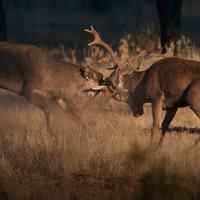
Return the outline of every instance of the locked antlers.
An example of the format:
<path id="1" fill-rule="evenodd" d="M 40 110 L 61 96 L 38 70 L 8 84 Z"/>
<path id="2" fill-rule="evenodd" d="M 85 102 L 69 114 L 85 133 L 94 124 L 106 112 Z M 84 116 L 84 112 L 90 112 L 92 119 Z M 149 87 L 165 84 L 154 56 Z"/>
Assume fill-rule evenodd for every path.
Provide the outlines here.
<path id="1" fill-rule="evenodd" d="M 127 92 L 125 93 L 129 92 L 123 88 L 119 87 L 117 83 L 117 79 L 119 79 L 120 75 L 123 75 L 131 73 L 137 69 L 140 63 L 140 58 L 145 55 L 146 51 L 143 51 L 138 54 L 131 57 L 125 62 L 121 64 L 120 65 L 114 51 L 113 50 L 110 45 L 103 41 L 100 36 L 98 32 L 91 26 L 91 29 L 85 29 L 86 32 L 90 33 L 94 36 L 94 40 L 90 43 L 89 42 L 88 46 L 100 46 L 107 50 L 108 52 L 111 56 L 114 66 L 113 68 L 106 68 L 114 70 L 112 74 L 108 77 L 115 91 L 115 92 L 122 93 Z M 110 88 L 111 90 L 113 89 L 111 88 Z"/>

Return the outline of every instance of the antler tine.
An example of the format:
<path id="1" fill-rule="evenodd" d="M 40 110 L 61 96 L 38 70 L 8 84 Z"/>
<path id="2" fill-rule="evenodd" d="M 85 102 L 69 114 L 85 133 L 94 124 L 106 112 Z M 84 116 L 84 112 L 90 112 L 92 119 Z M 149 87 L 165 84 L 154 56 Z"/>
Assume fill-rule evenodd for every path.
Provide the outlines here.
<path id="1" fill-rule="evenodd" d="M 144 50 L 138 54 L 135 58 L 131 59 L 130 63 L 129 61 L 130 64 L 134 61 L 140 58 L 146 54 L 146 50 Z"/>
<path id="2" fill-rule="evenodd" d="M 118 66 L 118 63 L 117 58 L 112 48 L 107 43 L 103 41 L 98 33 L 93 27 L 92 25 L 90 30 L 88 29 L 83 29 L 87 32 L 93 34 L 94 38 L 94 41 L 93 41 L 87 45 L 90 46 L 101 46 L 105 48 L 109 53 L 111 56 L 112 60 L 114 64 L 114 66 Z"/>
<path id="3" fill-rule="evenodd" d="M 137 55 L 135 55 L 129 58 L 126 62 L 122 64 L 124 66 L 120 68 L 124 69 L 122 68 L 126 67 L 129 67 L 134 61 L 138 60 L 138 59 L 146 54 L 146 50 L 145 50 L 141 52 Z"/>
<path id="4" fill-rule="evenodd" d="M 88 44 L 88 46 L 99 45 L 100 45 L 100 44 L 102 41 L 99 35 L 95 29 L 94 30 L 93 26 L 91 26 L 91 30 L 87 29 L 83 29 L 87 32 L 93 34 L 94 38 L 94 41 Z"/>

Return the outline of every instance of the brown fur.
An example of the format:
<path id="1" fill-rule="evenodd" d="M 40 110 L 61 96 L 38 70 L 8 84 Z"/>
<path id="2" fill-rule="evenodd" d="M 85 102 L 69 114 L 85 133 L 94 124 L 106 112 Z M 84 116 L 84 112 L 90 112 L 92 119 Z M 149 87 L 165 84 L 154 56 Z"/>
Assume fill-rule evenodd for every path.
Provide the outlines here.
<path id="1" fill-rule="evenodd" d="M 161 113 L 162 109 L 166 110 L 166 114 L 162 124 L 162 134 L 160 140 L 160 144 L 162 143 L 165 133 L 177 111 L 179 107 L 189 106 L 194 111 L 196 115 L 200 118 L 200 94 L 199 96 L 200 88 L 200 62 L 173 57 L 169 57 L 158 61 L 145 71 L 140 72 L 134 71 L 132 74 L 123 76 L 123 87 L 129 91 L 126 100 L 132 111 L 134 116 L 139 116 L 143 114 L 143 105 L 146 103 L 152 103 L 153 124 L 152 126 L 151 143 L 153 138 L 154 133 L 160 126 L 161 117 Z"/>
<path id="2" fill-rule="evenodd" d="M 50 127 L 49 108 L 48 100 L 52 100 L 55 103 L 76 122 L 84 127 L 84 125 L 77 113 L 75 106 L 75 98 L 78 98 L 78 95 L 82 95 L 82 91 L 86 85 L 86 79 L 89 81 L 97 82 L 103 77 L 99 77 L 100 73 L 96 72 L 90 68 L 81 66 L 71 63 L 57 60 L 53 58 L 45 51 L 35 46 L 26 44 L 24 45 L 0 42 L 0 88 L 6 89 L 24 97 L 29 101 L 44 111 L 45 114 L 48 131 L 52 132 Z"/>

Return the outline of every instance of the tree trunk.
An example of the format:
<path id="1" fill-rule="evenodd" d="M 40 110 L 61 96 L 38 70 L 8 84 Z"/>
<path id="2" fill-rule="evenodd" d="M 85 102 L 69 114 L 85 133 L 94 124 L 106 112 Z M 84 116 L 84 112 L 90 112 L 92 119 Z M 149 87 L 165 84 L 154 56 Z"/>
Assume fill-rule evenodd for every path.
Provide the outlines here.
<path id="1" fill-rule="evenodd" d="M 3 2 L 3 0 L 0 0 L 0 41 L 6 41 L 7 39 L 7 33 L 6 20 L 4 7 Z"/>

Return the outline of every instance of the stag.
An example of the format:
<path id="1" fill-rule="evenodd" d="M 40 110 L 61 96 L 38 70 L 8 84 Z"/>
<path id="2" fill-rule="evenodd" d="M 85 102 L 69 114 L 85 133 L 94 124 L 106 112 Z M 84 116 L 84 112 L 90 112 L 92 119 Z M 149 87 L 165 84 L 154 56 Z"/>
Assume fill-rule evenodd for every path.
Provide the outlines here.
<path id="1" fill-rule="evenodd" d="M 59 108 L 78 124 L 85 129 L 86 128 L 79 115 L 80 107 L 78 111 L 78 106 L 76 100 L 85 98 L 82 91 L 84 87 L 99 85 L 103 76 L 99 73 L 93 70 L 88 66 L 82 66 L 68 62 L 57 60 L 49 55 L 47 52 L 33 45 L 23 44 L 13 44 L 4 42 L 0 42 L 0 58 L 1 62 L 0 69 L 0 88 L 13 92 L 21 96 L 39 108 L 44 112 L 48 132 L 52 133 L 50 122 L 50 102 L 57 104 Z"/>
<path id="2" fill-rule="evenodd" d="M 114 65 L 112 74 L 104 80 L 101 88 L 97 88 L 97 91 L 102 91 L 106 93 L 115 100 L 124 102 L 128 104 L 135 118 L 141 116 L 144 112 L 143 107 L 145 103 L 151 103 L 152 107 L 153 124 L 152 125 L 150 143 L 151 144 L 153 140 L 154 133 L 159 130 L 161 122 L 161 116 L 162 110 L 166 111 L 164 119 L 162 122 L 162 131 L 159 143 L 161 145 L 166 132 L 178 109 L 181 107 L 189 106 L 194 113 L 200 118 L 200 93 L 199 95 L 200 87 L 200 62 L 196 61 L 173 57 L 167 57 L 156 62 L 144 71 L 138 71 L 140 60 L 144 53 L 143 51 L 137 55 L 130 58 L 124 63 L 120 64 L 114 52 L 110 46 L 102 40 L 96 30 L 92 26 L 90 31 L 89 29 L 84 30 L 94 35 L 94 41 L 89 44 L 89 46 L 98 45 L 106 49 L 111 55 Z M 196 140 L 196 144 L 200 142 L 200 138 Z M 94 88 L 90 90 L 95 91 Z"/>

